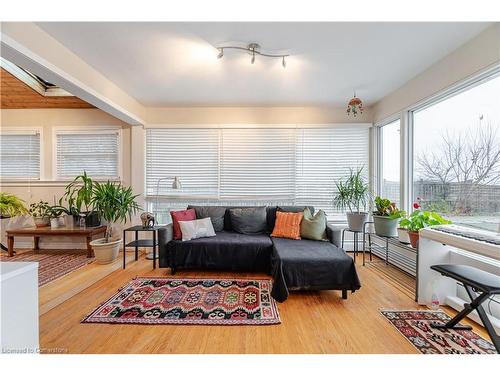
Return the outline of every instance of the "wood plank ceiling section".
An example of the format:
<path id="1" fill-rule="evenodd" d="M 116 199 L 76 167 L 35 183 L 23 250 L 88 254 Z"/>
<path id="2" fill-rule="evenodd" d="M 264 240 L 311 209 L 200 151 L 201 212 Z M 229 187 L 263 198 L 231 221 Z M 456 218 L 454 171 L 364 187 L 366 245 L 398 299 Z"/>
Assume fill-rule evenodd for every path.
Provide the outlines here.
<path id="1" fill-rule="evenodd" d="M 47 108 L 95 108 L 92 105 L 74 96 L 44 96 L 39 93 L 10 73 L 3 68 L 0 68 L 0 99 L 1 109 L 24 109 Z"/>

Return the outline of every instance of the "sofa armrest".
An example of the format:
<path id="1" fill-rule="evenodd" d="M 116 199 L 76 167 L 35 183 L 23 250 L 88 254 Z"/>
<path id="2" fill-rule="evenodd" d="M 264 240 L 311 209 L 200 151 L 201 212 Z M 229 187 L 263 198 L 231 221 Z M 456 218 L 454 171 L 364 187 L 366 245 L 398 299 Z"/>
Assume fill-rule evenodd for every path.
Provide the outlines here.
<path id="1" fill-rule="evenodd" d="M 335 226 L 331 224 L 327 224 L 326 231 L 328 240 L 333 244 L 338 247 L 340 248 L 341 246 L 341 235 L 342 229 L 337 226 Z"/>
<path id="2" fill-rule="evenodd" d="M 158 243 L 160 247 L 164 246 L 173 239 L 173 227 L 171 223 L 167 225 L 159 228 L 158 231 Z"/>

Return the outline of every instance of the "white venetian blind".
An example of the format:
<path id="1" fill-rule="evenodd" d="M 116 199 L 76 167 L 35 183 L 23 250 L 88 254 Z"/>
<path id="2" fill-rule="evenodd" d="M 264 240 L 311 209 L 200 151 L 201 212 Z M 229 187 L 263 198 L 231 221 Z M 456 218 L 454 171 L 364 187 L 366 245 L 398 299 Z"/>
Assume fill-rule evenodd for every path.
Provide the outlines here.
<path id="1" fill-rule="evenodd" d="M 31 132 L 13 133 L 8 132 L 0 134 L 0 177 L 4 179 L 14 178 L 15 179 L 40 179 L 40 134 L 35 131 Z"/>
<path id="2" fill-rule="evenodd" d="M 295 187 L 294 180 L 295 168 L 294 164 L 295 156 L 295 130 L 282 128 L 275 129 L 257 128 L 233 129 L 222 129 L 221 161 L 220 168 L 220 199 L 227 199 L 265 200 L 274 199 L 293 199 Z"/>
<path id="3" fill-rule="evenodd" d="M 56 165 L 58 178 L 71 178 L 81 174 L 85 171 L 93 178 L 103 178 L 114 179 L 119 178 L 119 131 L 99 132 L 56 132 L 57 146 L 57 161 Z"/>
<path id="4" fill-rule="evenodd" d="M 180 176 L 182 189 L 178 190 L 171 189 L 172 180 L 167 180 L 160 183 L 159 195 L 172 196 L 217 197 L 218 190 L 219 129 L 167 128 L 151 128 L 146 131 L 146 195 L 151 196 L 156 195 L 157 183 L 160 178 L 172 176 Z"/>
<path id="5" fill-rule="evenodd" d="M 318 209 L 322 209 L 332 218 L 340 213 L 333 208 L 332 202 L 335 189 L 335 182 L 349 174 L 350 168 L 364 167 L 365 176 L 368 176 L 369 140 L 368 127 L 353 124 L 352 126 L 335 128 L 309 128 L 297 129 L 296 176 L 296 205 L 311 205 Z"/>

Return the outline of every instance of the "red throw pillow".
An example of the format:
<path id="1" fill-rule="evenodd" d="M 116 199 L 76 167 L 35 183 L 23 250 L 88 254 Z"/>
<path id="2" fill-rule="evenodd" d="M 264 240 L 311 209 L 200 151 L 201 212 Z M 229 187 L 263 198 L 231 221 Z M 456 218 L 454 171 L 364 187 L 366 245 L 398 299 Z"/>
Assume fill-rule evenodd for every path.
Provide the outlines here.
<path id="1" fill-rule="evenodd" d="M 301 222 L 303 218 L 303 212 L 296 213 L 288 212 L 284 212 L 276 211 L 276 219 L 274 229 L 271 235 L 273 237 L 290 238 L 288 239 L 300 240 L 300 228 Z"/>
<path id="2" fill-rule="evenodd" d="M 172 220 L 173 226 L 173 239 L 176 240 L 181 240 L 182 238 L 182 233 L 180 228 L 179 221 L 187 221 L 196 220 L 196 214 L 194 209 L 187 209 L 189 210 L 173 211 L 170 212 Z"/>

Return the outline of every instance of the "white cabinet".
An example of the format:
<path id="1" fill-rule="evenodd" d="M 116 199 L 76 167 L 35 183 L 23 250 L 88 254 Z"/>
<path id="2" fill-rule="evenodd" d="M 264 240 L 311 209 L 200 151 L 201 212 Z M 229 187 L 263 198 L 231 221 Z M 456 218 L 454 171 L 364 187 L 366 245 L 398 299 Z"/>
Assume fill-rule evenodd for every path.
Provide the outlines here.
<path id="1" fill-rule="evenodd" d="M 0 346 L 3 354 L 12 353 L 37 353 L 39 350 L 39 321 L 38 298 L 38 262 L 0 262 L 0 293 L 1 297 L 0 320 Z"/>

